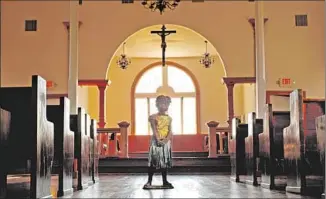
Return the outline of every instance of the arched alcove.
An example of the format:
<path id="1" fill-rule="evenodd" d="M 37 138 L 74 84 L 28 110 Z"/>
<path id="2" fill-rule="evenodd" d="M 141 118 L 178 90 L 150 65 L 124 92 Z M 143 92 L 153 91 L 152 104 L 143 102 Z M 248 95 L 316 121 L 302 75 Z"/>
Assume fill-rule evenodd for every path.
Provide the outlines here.
<path id="1" fill-rule="evenodd" d="M 185 67 L 177 63 L 168 61 L 166 67 L 162 67 L 161 62 L 156 62 L 146 67 L 141 71 L 138 74 L 135 79 L 131 88 L 131 102 L 132 132 L 136 135 L 150 135 L 150 130 L 148 124 L 148 116 L 156 112 L 155 99 L 160 94 L 171 96 L 172 102 L 168 113 L 173 119 L 172 127 L 174 134 L 195 134 L 200 133 L 200 92 L 197 80 L 193 74 Z"/>

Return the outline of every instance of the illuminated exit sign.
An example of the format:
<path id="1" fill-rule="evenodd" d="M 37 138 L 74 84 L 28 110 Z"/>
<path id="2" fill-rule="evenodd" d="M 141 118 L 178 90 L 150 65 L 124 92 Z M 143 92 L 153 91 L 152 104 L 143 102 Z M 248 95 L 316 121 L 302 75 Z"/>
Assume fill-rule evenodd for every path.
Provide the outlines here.
<path id="1" fill-rule="evenodd" d="M 277 81 L 277 85 L 278 83 L 280 87 L 291 87 L 295 82 L 290 78 L 281 78 Z"/>
<path id="2" fill-rule="evenodd" d="M 47 81 L 46 84 L 47 88 L 52 88 L 56 86 L 56 85 L 57 84 L 52 81 Z"/>

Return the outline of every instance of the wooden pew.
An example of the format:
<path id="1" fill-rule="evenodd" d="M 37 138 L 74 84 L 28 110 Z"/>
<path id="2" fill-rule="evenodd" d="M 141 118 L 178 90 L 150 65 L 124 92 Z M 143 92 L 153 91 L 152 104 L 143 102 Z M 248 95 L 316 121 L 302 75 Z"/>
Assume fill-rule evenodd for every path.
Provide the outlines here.
<path id="1" fill-rule="evenodd" d="M 246 124 L 242 124 L 240 123 L 240 119 L 236 118 L 232 118 L 232 133 L 230 137 L 229 146 L 229 151 L 231 163 L 231 180 L 238 182 L 244 182 L 245 180 L 244 176 L 246 175 L 246 171 L 245 150 L 245 139 L 248 135 L 248 125 Z"/>
<path id="2" fill-rule="evenodd" d="M 253 112 L 249 113 L 248 114 L 248 135 L 245 139 L 245 146 L 246 168 L 246 183 L 251 184 L 255 186 L 259 185 L 258 178 L 260 177 L 260 173 L 258 172 L 257 163 L 257 159 L 259 156 L 259 142 L 258 138 L 259 134 L 263 132 L 263 119 L 256 119 L 256 114 Z"/>
<path id="3" fill-rule="evenodd" d="M 305 170 L 307 178 L 307 184 L 311 184 L 312 187 L 315 184 L 320 187 L 321 190 L 316 190 L 320 191 L 319 196 L 323 193 L 324 190 L 322 185 L 325 178 L 324 173 L 325 169 L 324 162 L 321 162 L 320 159 L 322 152 L 318 147 L 318 143 L 323 141 L 322 139 L 318 139 L 317 133 L 316 128 L 316 118 L 317 118 L 325 114 L 325 99 L 319 99 L 321 100 L 313 99 L 314 100 L 307 99 L 303 99 L 303 111 L 304 117 L 303 124 L 305 139 L 304 139 L 306 167 Z"/>
<path id="4" fill-rule="evenodd" d="M 11 113 L 10 129 L 6 140 L 2 140 L 1 144 L 5 147 L 2 152 L 1 163 L 2 167 L 0 176 L 5 177 L 3 180 L 8 182 L 2 183 L 0 188 L 2 192 L 1 198 L 20 198 L 24 197 L 33 198 L 40 198 L 51 197 L 50 187 L 51 185 L 51 166 L 53 159 L 54 152 L 53 139 L 54 130 L 53 123 L 49 122 L 46 117 L 46 81 L 39 76 L 32 76 L 32 87 L 0 88 L 0 106 Z"/>
<path id="5" fill-rule="evenodd" d="M 91 148 L 91 152 L 92 156 L 91 156 L 93 160 L 91 165 L 92 171 L 92 179 L 95 184 L 99 179 L 98 172 L 99 157 L 100 153 L 99 142 L 97 132 L 97 121 L 94 119 L 92 119 L 91 122 L 91 137 L 93 140 L 93 142 Z"/>
<path id="6" fill-rule="evenodd" d="M 284 154 L 283 145 L 283 131 L 284 127 L 288 126 L 290 122 L 289 119 L 289 112 L 273 112 L 271 103 L 265 105 L 264 125 L 264 129 L 263 133 L 259 134 L 259 160 L 258 169 L 261 173 L 261 186 L 267 188 L 284 190 L 286 186 L 286 178 L 283 167 Z"/>
<path id="7" fill-rule="evenodd" d="M 85 167 L 83 167 L 87 170 L 84 172 L 88 174 L 85 176 L 85 180 L 86 180 L 89 186 L 93 184 L 92 177 L 91 165 L 93 160 L 92 161 L 91 154 L 91 147 L 93 143 L 93 141 L 91 138 L 91 120 L 89 115 L 85 113 L 85 135 L 83 138 L 84 146 L 83 155 L 85 156 L 86 160 L 85 162 L 84 160 Z"/>
<path id="8" fill-rule="evenodd" d="M 56 196 L 60 197 L 65 195 L 72 194 L 73 190 L 73 185 L 72 187 L 73 179 L 73 173 L 74 151 L 74 133 L 70 129 L 70 103 L 69 99 L 65 97 L 60 97 L 60 105 L 47 105 L 47 117 L 50 121 L 54 123 L 54 161 L 52 169 L 52 175 L 58 175 Z"/>
<path id="9" fill-rule="evenodd" d="M 85 110 L 79 106 L 78 110 L 78 114 L 76 115 L 70 115 L 70 127 L 71 129 L 74 133 L 74 156 L 78 166 L 74 166 L 74 170 L 78 169 L 76 170 L 78 171 L 73 171 L 78 174 L 73 182 L 73 186 L 74 190 L 80 190 L 85 189 L 88 187 L 88 183 L 87 179 L 88 171 L 87 162 L 89 158 L 88 158 L 87 154 L 83 153 L 86 149 L 85 142 L 84 142 L 86 134 L 85 133 Z"/>
<path id="10" fill-rule="evenodd" d="M 310 121 L 315 119 L 318 115 L 311 113 L 316 113 L 315 107 L 311 109 L 310 105 L 306 104 L 304 106 L 303 97 L 303 93 L 301 89 L 293 91 L 290 95 L 290 109 L 291 121 L 290 126 L 284 129 L 284 149 L 285 167 L 285 171 L 287 174 L 287 184 L 286 191 L 289 192 L 298 193 L 306 195 L 321 195 L 324 189 L 322 185 L 323 180 L 322 171 L 323 169 L 320 161 L 319 152 L 317 149 L 317 140 L 316 131 L 310 123 Z"/>
<path id="11" fill-rule="evenodd" d="M 11 113 L 5 110 L 0 107 L 0 157 L 4 157 L 6 151 L 8 135 L 10 130 Z M 0 189 L 1 187 L 0 194 L 0 198 L 2 198 L 5 194 L 6 193 L 4 188 L 6 187 L 6 183 L 7 179 L 6 175 L 4 172 L 0 172 L 1 173 L 0 180 Z M 0 171 L 4 171 L 5 169 L 4 164 L 0 164 Z"/>
<path id="12" fill-rule="evenodd" d="M 326 115 L 324 115 L 316 118 L 316 127 L 317 141 L 317 145 L 318 149 L 320 152 L 320 159 L 322 166 L 322 168 L 325 168 L 325 140 L 326 128 L 325 130 Z M 322 196 L 322 198 L 325 198 L 325 181 L 324 179 L 323 184 L 324 190 Z M 323 169 L 323 176 L 325 180 L 325 169 Z"/>

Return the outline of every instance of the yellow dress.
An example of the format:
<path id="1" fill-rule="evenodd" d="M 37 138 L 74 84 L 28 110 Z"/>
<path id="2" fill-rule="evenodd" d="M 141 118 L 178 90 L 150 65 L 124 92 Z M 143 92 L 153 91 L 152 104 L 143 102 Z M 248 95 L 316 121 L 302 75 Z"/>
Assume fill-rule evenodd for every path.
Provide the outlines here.
<path id="1" fill-rule="evenodd" d="M 157 169 L 162 169 L 171 168 L 172 166 L 172 156 L 171 143 L 169 140 L 167 143 L 162 146 L 163 145 L 158 145 L 156 140 L 155 135 L 153 135 L 151 141 L 149 151 L 149 161 L 148 166 L 150 167 L 154 167 Z M 150 116 L 149 120 L 155 120 L 157 130 L 159 138 L 157 139 L 163 139 L 167 137 L 169 133 L 170 129 L 170 125 L 172 120 L 170 116 L 166 115 L 159 115 L 158 114 Z"/>
<path id="2" fill-rule="evenodd" d="M 171 120 L 171 118 L 167 115 L 157 115 L 156 117 L 157 125 L 157 129 L 159 137 L 159 139 L 162 139 L 167 137 L 169 132 L 169 128 Z"/>

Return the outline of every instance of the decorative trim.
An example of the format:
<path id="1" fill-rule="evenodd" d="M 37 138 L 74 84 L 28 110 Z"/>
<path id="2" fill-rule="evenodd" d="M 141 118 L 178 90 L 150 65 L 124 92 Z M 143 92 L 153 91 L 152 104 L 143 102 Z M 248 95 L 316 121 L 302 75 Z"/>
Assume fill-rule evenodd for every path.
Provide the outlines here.
<path id="1" fill-rule="evenodd" d="M 217 133 L 222 132 L 230 132 L 230 128 L 226 127 L 217 127 L 216 130 Z"/>
<path id="2" fill-rule="evenodd" d="M 325 98 L 305 98 L 304 101 L 307 102 L 321 102 L 325 101 Z"/>
<path id="3" fill-rule="evenodd" d="M 290 95 L 293 91 L 294 90 L 267 90 L 266 93 L 266 104 L 270 104 L 271 102 L 271 96 L 278 96 L 289 97 Z M 307 98 L 306 97 L 306 91 L 303 91 L 303 99 Z"/>
<path id="4" fill-rule="evenodd" d="M 256 78 L 254 77 L 224 77 L 222 78 L 223 82 L 227 85 L 229 85 L 234 84 L 232 85 L 239 83 L 237 84 L 241 83 L 239 84 L 248 83 L 254 83 L 256 82 Z"/>
<path id="5" fill-rule="evenodd" d="M 206 124 L 209 128 L 216 128 L 219 124 L 220 123 L 215 121 L 211 121 Z"/>
<path id="6" fill-rule="evenodd" d="M 88 80 L 79 80 L 79 86 L 96 86 L 100 87 L 101 86 L 105 87 L 110 85 L 111 83 L 111 81 L 109 80 L 102 80 L 94 79 L 90 79 Z"/>
<path id="7" fill-rule="evenodd" d="M 68 94 L 47 94 L 47 99 L 58 99 L 62 97 L 68 97 Z"/>
<path id="8" fill-rule="evenodd" d="M 123 122 L 118 123 L 118 126 L 121 128 L 128 128 L 130 125 L 131 124 L 125 121 L 121 121 Z"/>
<path id="9" fill-rule="evenodd" d="M 63 24 L 66 28 L 68 31 L 70 27 L 70 22 L 68 21 L 64 21 Z M 83 22 L 79 21 L 79 27 L 83 24 L 81 23 Z"/>
<path id="10" fill-rule="evenodd" d="M 255 18 L 249 18 L 248 21 L 251 25 L 253 29 L 255 35 Z M 268 20 L 268 18 L 264 18 L 264 22 L 265 24 Z"/>
<path id="11" fill-rule="evenodd" d="M 199 84 L 196 78 L 192 72 L 187 68 L 175 62 L 171 61 L 165 61 L 165 65 L 170 65 L 182 70 L 183 71 L 191 78 L 194 84 L 196 91 L 196 112 L 197 134 L 201 134 L 200 117 L 200 89 Z M 145 72 L 152 68 L 163 64 L 159 61 L 151 64 L 146 67 L 139 72 L 135 78 L 133 83 L 131 87 L 131 95 L 130 93 L 131 99 L 131 135 L 135 135 L 135 92 L 136 86 L 138 82 Z"/>

